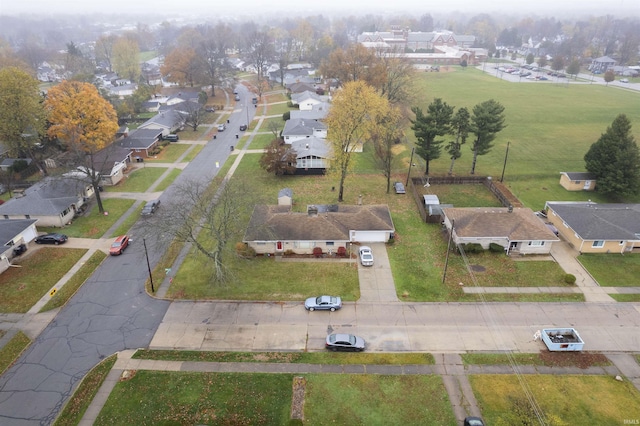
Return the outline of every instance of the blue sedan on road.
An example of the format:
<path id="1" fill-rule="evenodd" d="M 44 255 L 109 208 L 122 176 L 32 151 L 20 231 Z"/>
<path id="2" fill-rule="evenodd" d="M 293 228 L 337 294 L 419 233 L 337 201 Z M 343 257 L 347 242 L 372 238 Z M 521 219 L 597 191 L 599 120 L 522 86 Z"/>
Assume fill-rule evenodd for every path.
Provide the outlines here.
<path id="1" fill-rule="evenodd" d="M 327 310 L 334 311 L 342 307 L 341 297 L 323 295 L 318 297 L 313 297 L 306 299 L 305 304 L 305 308 L 310 311 L 319 310 Z"/>

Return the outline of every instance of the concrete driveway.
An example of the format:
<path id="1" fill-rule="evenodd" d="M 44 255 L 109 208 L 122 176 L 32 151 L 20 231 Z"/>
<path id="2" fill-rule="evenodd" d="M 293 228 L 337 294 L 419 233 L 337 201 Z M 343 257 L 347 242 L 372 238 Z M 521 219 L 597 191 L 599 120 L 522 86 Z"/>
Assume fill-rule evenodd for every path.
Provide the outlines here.
<path id="1" fill-rule="evenodd" d="M 366 245 L 371 247 L 374 258 L 374 265 L 365 267 L 358 262 L 358 272 L 361 297 L 357 302 L 398 302 L 395 286 L 385 243 L 371 243 Z"/>

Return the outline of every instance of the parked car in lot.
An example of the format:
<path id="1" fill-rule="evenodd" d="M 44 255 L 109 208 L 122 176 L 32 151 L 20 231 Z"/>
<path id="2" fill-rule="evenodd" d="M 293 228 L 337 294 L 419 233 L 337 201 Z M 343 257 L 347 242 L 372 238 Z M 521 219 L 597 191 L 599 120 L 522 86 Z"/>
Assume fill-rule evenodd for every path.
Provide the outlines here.
<path id="1" fill-rule="evenodd" d="M 404 194 L 406 193 L 404 185 L 402 182 L 394 182 L 393 186 L 396 194 Z"/>
<path id="2" fill-rule="evenodd" d="M 359 255 L 360 261 L 363 266 L 373 266 L 374 262 L 374 260 L 371 248 L 367 246 L 361 246 L 359 249 Z"/>
<path id="3" fill-rule="evenodd" d="M 148 201 L 143 208 L 140 214 L 144 216 L 153 214 L 156 211 L 160 204 L 160 199 L 155 199 L 157 200 Z"/>
<path id="4" fill-rule="evenodd" d="M 240 125 L 239 128 L 240 131 L 246 131 L 247 129 L 247 125 L 243 124 L 244 125 Z"/>
<path id="5" fill-rule="evenodd" d="M 313 297 L 306 299 L 305 304 L 305 308 L 310 311 L 319 310 L 327 310 L 334 311 L 341 308 L 342 306 L 341 298 L 336 296 L 332 296 L 322 295 L 324 296 Z"/>
<path id="6" fill-rule="evenodd" d="M 35 242 L 38 244 L 54 244 L 56 245 L 65 243 L 68 239 L 67 235 L 56 233 L 50 233 L 36 237 Z"/>
<path id="7" fill-rule="evenodd" d="M 222 123 L 220 124 L 218 124 L 217 129 L 220 132 L 224 131 L 226 128 L 226 124 Z"/>
<path id="8" fill-rule="evenodd" d="M 363 351 L 365 348 L 365 341 L 360 337 L 350 334 L 345 334 L 337 333 L 328 335 L 326 339 L 326 348 L 333 351 Z"/>
<path id="9" fill-rule="evenodd" d="M 123 235 L 118 237 L 117 237 L 110 247 L 110 255 L 120 255 L 128 246 L 130 240 L 128 236 L 127 235 Z"/>

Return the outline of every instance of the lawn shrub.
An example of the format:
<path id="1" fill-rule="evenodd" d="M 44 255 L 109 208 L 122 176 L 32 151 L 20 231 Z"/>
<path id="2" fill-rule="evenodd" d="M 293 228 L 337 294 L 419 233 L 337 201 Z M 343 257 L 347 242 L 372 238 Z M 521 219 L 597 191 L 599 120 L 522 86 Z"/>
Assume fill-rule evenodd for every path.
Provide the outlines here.
<path id="1" fill-rule="evenodd" d="M 576 276 L 572 274 L 568 273 L 564 275 L 564 282 L 568 284 L 575 284 L 576 280 Z"/>
<path id="2" fill-rule="evenodd" d="M 489 250 L 494 253 L 503 253 L 505 252 L 505 248 L 499 244 L 495 243 L 490 243 Z"/>
<path id="3" fill-rule="evenodd" d="M 314 247 L 313 250 L 313 256 L 317 258 L 322 257 L 323 252 L 321 247 Z"/>
<path id="4" fill-rule="evenodd" d="M 256 254 L 255 250 L 246 243 L 241 242 L 237 242 L 235 247 L 237 255 L 241 257 L 246 258 L 254 257 L 257 255 Z"/>
<path id="5" fill-rule="evenodd" d="M 286 121 L 290 119 L 290 111 L 288 111 L 283 114 L 283 120 Z"/>
<path id="6" fill-rule="evenodd" d="M 295 253 L 292 249 L 288 249 L 284 251 L 284 255 L 287 256 L 291 256 L 295 254 Z"/>
<path id="7" fill-rule="evenodd" d="M 464 251 L 468 254 L 474 254 L 481 253 L 485 250 L 484 249 L 481 244 L 475 243 L 469 243 L 465 244 L 461 244 Z"/>

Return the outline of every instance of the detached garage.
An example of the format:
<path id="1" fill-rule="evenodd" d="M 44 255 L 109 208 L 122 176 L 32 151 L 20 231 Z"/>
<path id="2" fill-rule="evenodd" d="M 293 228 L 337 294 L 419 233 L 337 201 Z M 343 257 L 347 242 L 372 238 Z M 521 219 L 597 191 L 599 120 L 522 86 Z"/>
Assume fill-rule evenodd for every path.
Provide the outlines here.
<path id="1" fill-rule="evenodd" d="M 257 205 L 254 210 L 243 241 L 259 254 L 279 254 L 289 251 L 299 254 L 312 254 L 315 248 L 321 248 L 323 252 L 337 252 L 340 247 L 346 248 L 349 243 L 388 242 L 395 232 L 388 205 L 355 206 L 351 205 L 308 205 L 306 213 L 291 212 L 291 206 L 277 206 Z"/>

